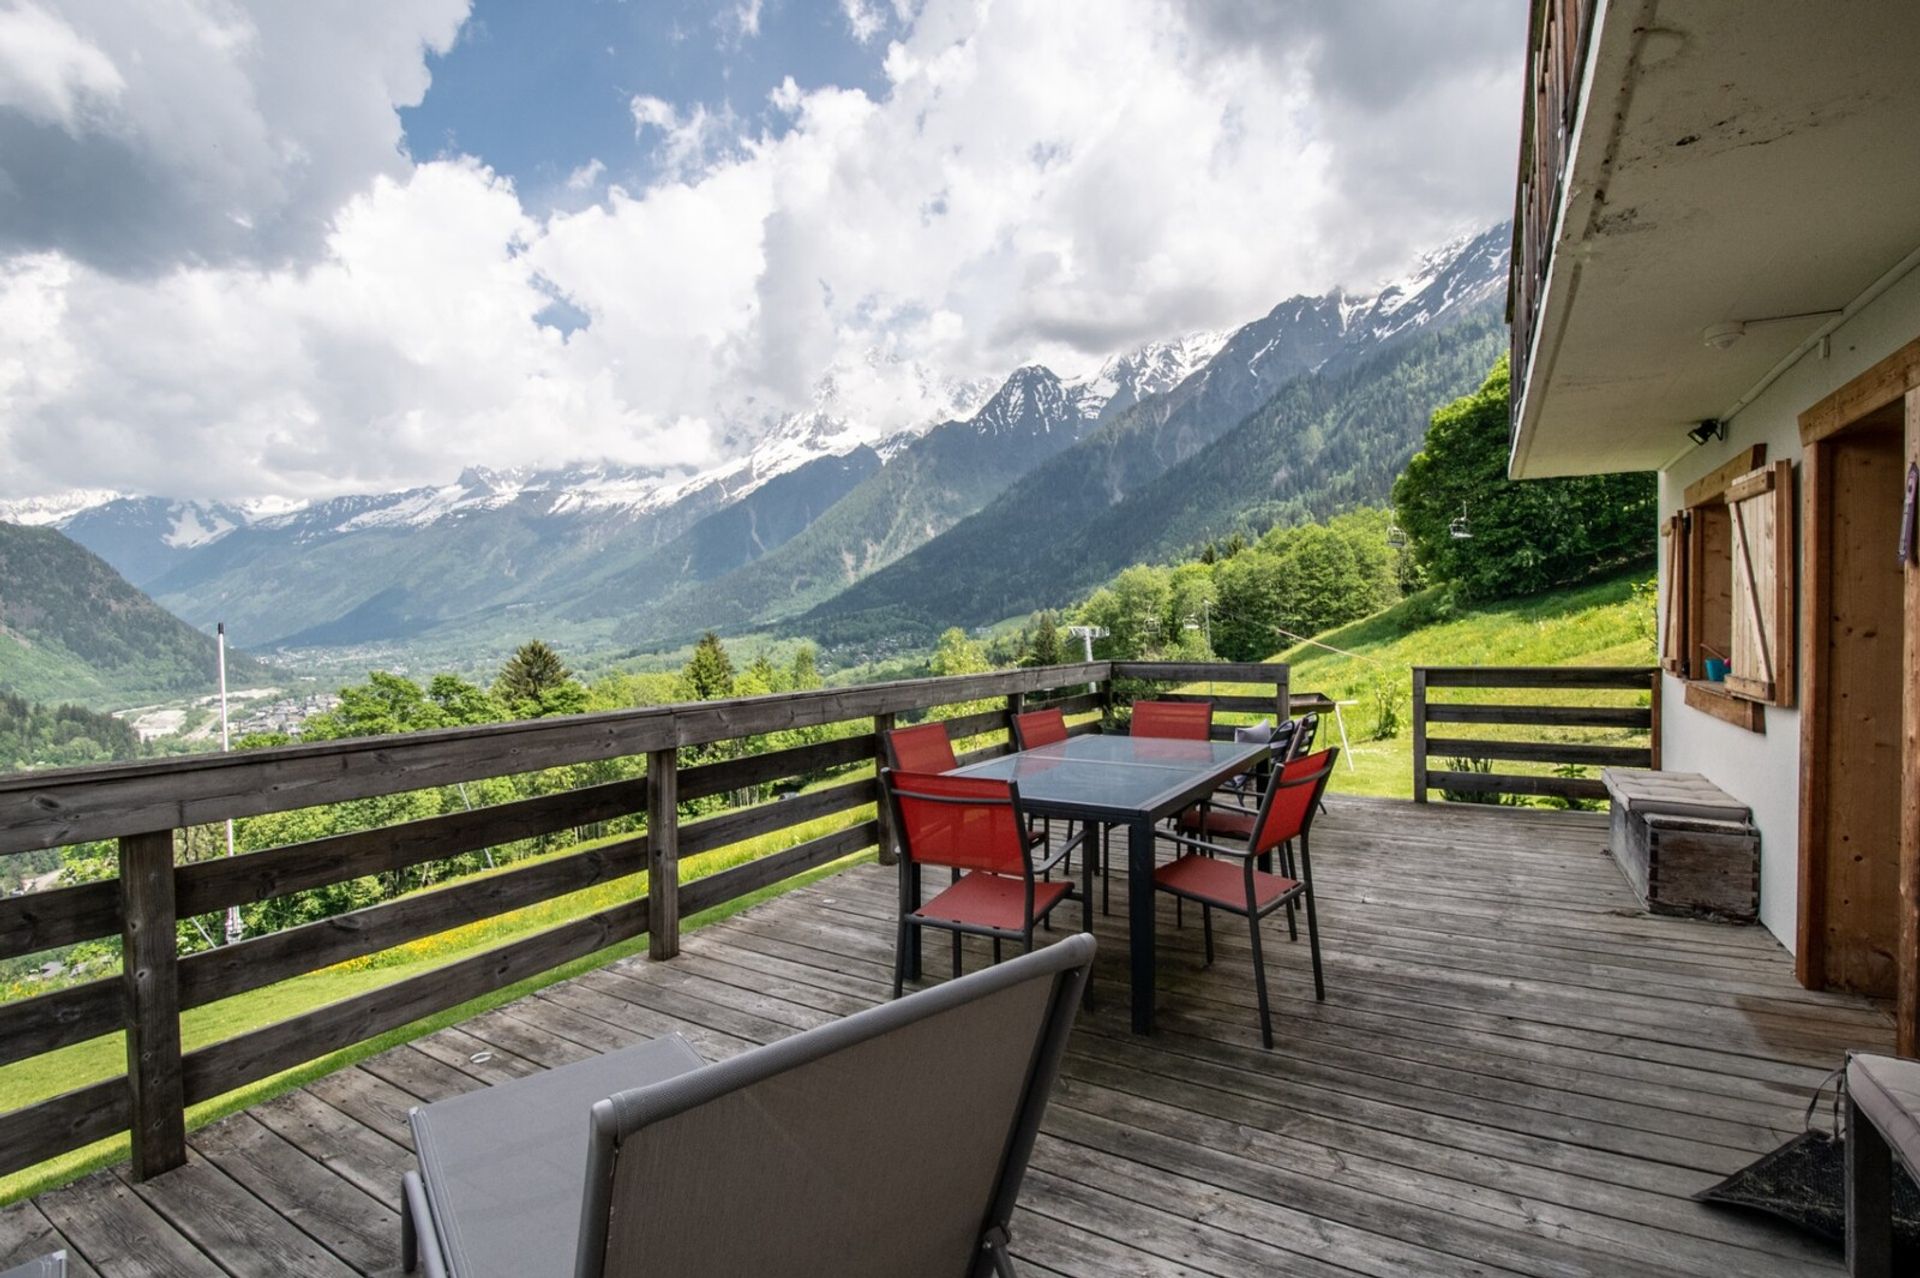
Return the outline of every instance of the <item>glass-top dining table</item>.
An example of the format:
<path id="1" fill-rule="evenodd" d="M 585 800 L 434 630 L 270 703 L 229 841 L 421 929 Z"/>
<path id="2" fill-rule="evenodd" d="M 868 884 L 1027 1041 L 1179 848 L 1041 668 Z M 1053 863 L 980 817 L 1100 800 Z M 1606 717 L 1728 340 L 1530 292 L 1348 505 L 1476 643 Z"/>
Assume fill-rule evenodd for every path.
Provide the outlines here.
<path id="1" fill-rule="evenodd" d="M 1132 1029 L 1137 1033 L 1152 1033 L 1154 1016 L 1155 956 L 1154 825 L 1215 791 L 1225 780 L 1248 770 L 1269 751 L 1265 744 L 1149 738 L 1094 733 L 960 767 L 959 774 L 1015 781 L 1022 807 L 1032 816 L 1075 820 L 1102 827 L 1126 826 L 1128 833 L 1130 987 Z"/>

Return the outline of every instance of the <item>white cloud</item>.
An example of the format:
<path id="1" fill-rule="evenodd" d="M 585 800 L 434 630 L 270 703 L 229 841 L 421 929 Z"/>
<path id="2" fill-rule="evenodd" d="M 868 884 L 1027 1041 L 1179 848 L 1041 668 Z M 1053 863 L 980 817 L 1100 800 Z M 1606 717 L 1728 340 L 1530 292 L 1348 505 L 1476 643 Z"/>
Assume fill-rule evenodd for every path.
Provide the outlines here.
<path id="1" fill-rule="evenodd" d="M 86 232 L 57 235 L 31 220 L 0 244 L 0 497 L 89 485 L 204 496 L 307 495 L 443 480 L 465 463 L 546 464 L 599 457 L 666 465 L 708 460 L 731 427 L 804 402 L 826 368 L 861 369 L 841 389 L 874 423 L 905 427 L 927 402 L 913 363 L 956 377 L 996 375 L 1036 358 L 1066 367 L 1148 338 L 1244 321 L 1294 291 L 1370 282 L 1467 220 L 1492 221 L 1510 204 L 1522 5 L 1495 0 L 1471 23 L 1456 11 L 1410 18 L 1370 63 L 1349 29 L 1314 5 L 1113 0 L 1099 22 L 1062 22 L 1053 0 L 894 0 L 882 94 L 785 82 L 768 97 L 782 129 L 762 135 L 726 109 L 632 97 L 633 125 L 659 159 L 649 186 L 606 185 L 598 159 L 576 170 L 567 187 L 604 193 L 589 206 L 531 213 L 511 186 L 473 159 L 408 160 L 393 109 L 425 92 L 427 50 L 448 46 L 464 5 L 447 0 L 356 10 L 362 30 L 326 6 L 272 8 L 273 20 L 208 0 L 168 0 L 174 8 L 67 27 L 125 77 L 118 96 L 77 51 L 33 105 L 0 98 L 0 201 L 17 198 L 7 181 L 75 163 L 84 182 L 33 197 Z M 588 321 L 567 334 L 540 319 L 558 297 Z M 86 166 L 138 156 L 132 184 Z M 10 159 L 9 136 L 34 140 L 41 168 Z M 137 229 L 138 255 L 112 252 L 114 226 Z"/>
<path id="2" fill-rule="evenodd" d="M 31 3 L 0 12 L 0 108 L 11 107 L 38 121 L 53 123 L 70 133 L 75 132 L 81 112 L 95 105 L 108 106 L 121 95 L 127 85 L 112 60 L 64 21 Z"/>
<path id="3" fill-rule="evenodd" d="M 856 41 L 865 44 L 872 40 L 885 26 L 885 16 L 876 0 L 841 0 L 841 7 L 850 32 Z"/>

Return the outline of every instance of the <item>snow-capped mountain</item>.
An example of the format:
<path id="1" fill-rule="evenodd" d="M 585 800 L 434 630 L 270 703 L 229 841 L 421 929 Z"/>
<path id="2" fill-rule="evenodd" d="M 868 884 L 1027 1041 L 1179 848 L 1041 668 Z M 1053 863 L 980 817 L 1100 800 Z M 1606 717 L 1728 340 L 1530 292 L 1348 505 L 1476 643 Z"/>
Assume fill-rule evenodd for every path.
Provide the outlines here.
<path id="1" fill-rule="evenodd" d="M 103 489 L 82 489 L 51 496 L 0 501 L 0 523 L 10 523 L 25 526 L 57 526 L 86 510 L 119 498 L 123 494 Z"/>
<path id="2" fill-rule="evenodd" d="M 1209 362 L 1231 336 L 1231 330 L 1208 330 L 1167 341 L 1150 343 L 1133 351 L 1109 357 L 1095 372 L 1067 384 L 1083 415 L 1097 422 L 1108 420 L 1145 399 L 1172 389 Z"/>

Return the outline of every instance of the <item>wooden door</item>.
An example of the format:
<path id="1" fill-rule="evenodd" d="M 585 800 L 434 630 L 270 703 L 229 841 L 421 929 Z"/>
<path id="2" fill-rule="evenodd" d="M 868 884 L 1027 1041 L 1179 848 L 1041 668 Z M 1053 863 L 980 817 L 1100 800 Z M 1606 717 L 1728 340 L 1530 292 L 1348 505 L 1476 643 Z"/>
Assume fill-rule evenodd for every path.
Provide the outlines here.
<path id="1" fill-rule="evenodd" d="M 1800 631 L 1801 725 L 1801 849 L 1797 965 L 1801 981 L 1812 988 L 1846 988 L 1895 998 L 1901 1054 L 1920 1055 L 1920 554 L 1900 554 L 1909 476 L 1920 476 L 1920 338 L 1801 414 L 1804 614 Z"/>

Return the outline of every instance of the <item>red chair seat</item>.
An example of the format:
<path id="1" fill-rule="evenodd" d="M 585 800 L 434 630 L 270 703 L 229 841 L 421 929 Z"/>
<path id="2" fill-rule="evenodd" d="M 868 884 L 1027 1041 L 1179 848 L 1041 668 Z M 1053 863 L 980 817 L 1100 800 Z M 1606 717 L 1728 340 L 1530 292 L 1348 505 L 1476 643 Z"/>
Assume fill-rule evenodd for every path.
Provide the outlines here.
<path id="1" fill-rule="evenodd" d="M 1020 879 L 973 871 L 922 905 L 913 918 L 1021 933 L 1027 926 L 1024 910 L 1024 887 Z M 1039 881 L 1034 883 L 1034 918 L 1038 919 L 1070 892 L 1071 884 L 1061 881 Z"/>
<path id="2" fill-rule="evenodd" d="M 1198 833 L 1204 837 L 1228 837 L 1245 842 L 1251 839 L 1257 817 L 1257 812 L 1237 808 L 1209 805 L 1204 810 L 1197 804 L 1180 813 L 1177 824 L 1185 832 Z"/>
<path id="3" fill-rule="evenodd" d="M 1244 913 L 1248 907 L 1245 871 L 1236 860 L 1184 855 L 1154 871 L 1155 886 L 1209 904 Z M 1297 880 L 1256 870 L 1252 876 L 1256 907 L 1262 911 L 1301 887 Z"/>

